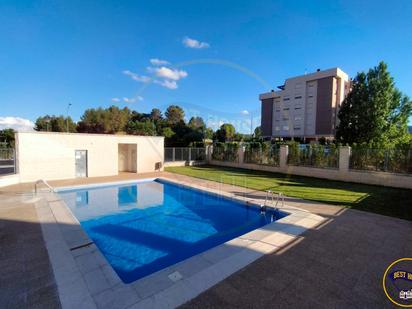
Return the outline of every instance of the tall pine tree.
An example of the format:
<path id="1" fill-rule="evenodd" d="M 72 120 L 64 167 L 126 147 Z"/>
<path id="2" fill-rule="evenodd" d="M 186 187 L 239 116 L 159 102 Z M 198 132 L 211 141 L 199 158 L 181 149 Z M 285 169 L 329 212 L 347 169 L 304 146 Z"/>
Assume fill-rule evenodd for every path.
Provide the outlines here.
<path id="1" fill-rule="evenodd" d="M 352 83 L 352 89 L 344 101 L 341 107 L 338 115 L 340 122 L 337 128 L 336 135 L 337 141 L 346 144 L 364 144 L 370 147 L 377 148 L 384 148 L 404 145 L 410 143 L 410 138 L 407 125 L 412 112 L 412 101 L 406 96 L 401 93 L 395 86 L 394 80 L 388 71 L 387 66 L 384 62 L 380 62 L 379 65 L 371 69 L 366 73 L 362 72 L 357 74 Z"/>

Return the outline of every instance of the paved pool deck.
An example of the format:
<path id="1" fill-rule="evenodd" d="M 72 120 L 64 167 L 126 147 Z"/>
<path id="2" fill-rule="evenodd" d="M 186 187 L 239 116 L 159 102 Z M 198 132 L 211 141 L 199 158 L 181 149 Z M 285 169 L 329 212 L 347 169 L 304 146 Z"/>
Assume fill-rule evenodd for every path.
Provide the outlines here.
<path id="1" fill-rule="evenodd" d="M 57 291 L 57 288 L 50 263 L 48 253 L 44 243 L 41 227 L 39 223 L 34 205 L 29 199 L 20 196 L 0 194 L 0 308 L 60 308 L 60 303 Z"/>
<path id="2" fill-rule="evenodd" d="M 327 308 L 393 308 L 392 304 L 386 299 L 381 286 L 382 275 L 389 264 L 398 258 L 412 256 L 412 222 L 384 216 L 286 197 L 285 204 L 312 212 L 326 218 L 325 222 L 313 229 L 307 230 L 292 242 L 274 253 L 267 254 L 214 286 L 182 306 L 188 308 L 266 308 L 304 308 L 308 307 Z M 60 304 L 51 267 L 34 207 L 34 202 L 27 192 L 33 190 L 33 183 L 0 188 L 0 276 L 1 280 L 0 301 L 7 308 L 35 307 L 40 308 L 59 308 Z M 67 186 L 103 182 L 108 182 L 160 176 L 174 180 L 188 182 L 194 185 L 230 193 L 241 198 L 245 196 L 261 202 L 264 198 L 265 193 L 164 172 L 143 175 L 127 174 L 111 177 L 91 178 L 50 182 L 52 186 Z M 37 278 L 31 281 L 25 278 Z"/>

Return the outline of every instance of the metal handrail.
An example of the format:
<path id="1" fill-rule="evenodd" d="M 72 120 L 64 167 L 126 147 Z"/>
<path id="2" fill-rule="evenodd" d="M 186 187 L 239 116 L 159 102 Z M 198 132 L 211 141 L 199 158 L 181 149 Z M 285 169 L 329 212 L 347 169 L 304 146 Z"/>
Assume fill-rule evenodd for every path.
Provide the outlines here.
<path id="1" fill-rule="evenodd" d="M 47 187 L 49 188 L 50 192 L 54 192 L 54 188 L 50 185 L 43 179 L 40 179 L 35 182 L 35 192 L 37 195 L 38 191 L 38 185 L 42 183 Z"/>
<path id="2" fill-rule="evenodd" d="M 261 205 L 261 208 L 265 208 L 266 207 L 269 200 L 269 196 L 270 194 L 271 201 L 271 205 L 276 209 L 278 209 L 278 204 L 280 200 L 281 202 L 282 207 L 284 207 L 284 196 L 282 192 L 277 193 L 276 198 L 276 203 L 274 203 L 274 192 L 271 190 L 266 190 L 266 193 L 264 205 Z"/>
<path id="3" fill-rule="evenodd" d="M 282 192 L 279 192 L 277 195 L 277 199 L 276 201 L 275 208 L 278 209 L 278 206 L 277 206 L 280 199 L 281 199 L 281 204 L 283 209 L 284 205 L 284 196 Z"/>

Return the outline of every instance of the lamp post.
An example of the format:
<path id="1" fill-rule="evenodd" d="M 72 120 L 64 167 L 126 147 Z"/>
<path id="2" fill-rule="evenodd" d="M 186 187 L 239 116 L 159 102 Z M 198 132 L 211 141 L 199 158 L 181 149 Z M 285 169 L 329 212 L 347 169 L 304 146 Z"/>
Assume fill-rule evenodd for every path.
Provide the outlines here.
<path id="1" fill-rule="evenodd" d="M 251 111 L 250 116 L 250 132 L 252 138 L 253 136 L 253 115 Z"/>
<path id="2" fill-rule="evenodd" d="M 70 103 L 68 103 L 66 117 L 66 131 L 69 132 L 69 117 L 68 119 L 69 115 L 68 117 L 69 113 L 69 110 L 72 104 Z"/>
<path id="3" fill-rule="evenodd" d="M 46 129 L 48 133 L 49 131 L 50 118 L 48 116 L 45 120 L 46 124 Z"/>

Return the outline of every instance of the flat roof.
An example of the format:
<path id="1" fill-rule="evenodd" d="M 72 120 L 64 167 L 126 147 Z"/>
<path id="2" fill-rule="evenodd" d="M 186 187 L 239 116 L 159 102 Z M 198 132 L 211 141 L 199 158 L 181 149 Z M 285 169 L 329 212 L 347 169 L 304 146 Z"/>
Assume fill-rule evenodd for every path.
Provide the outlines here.
<path id="1" fill-rule="evenodd" d="M 83 136 L 91 136 L 112 137 L 117 137 L 121 138 L 123 137 L 128 138 L 132 137 L 141 138 L 164 138 L 164 136 L 147 136 L 143 135 L 123 134 L 113 134 L 101 133 L 82 133 L 62 132 L 57 132 L 37 131 L 26 131 L 22 132 L 16 132 L 15 134 L 31 134 L 52 135 L 62 135 Z"/>

